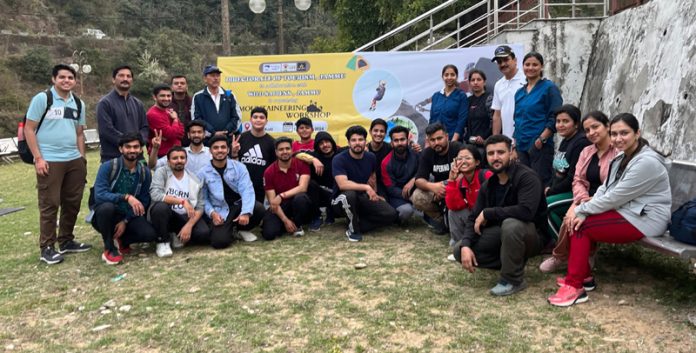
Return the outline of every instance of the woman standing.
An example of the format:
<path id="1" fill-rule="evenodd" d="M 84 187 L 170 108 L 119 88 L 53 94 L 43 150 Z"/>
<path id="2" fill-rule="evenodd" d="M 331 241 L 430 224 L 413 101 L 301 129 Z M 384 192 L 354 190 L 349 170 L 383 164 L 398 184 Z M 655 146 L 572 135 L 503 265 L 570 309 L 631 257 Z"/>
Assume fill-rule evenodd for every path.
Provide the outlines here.
<path id="1" fill-rule="evenodd" d="M 594 111 L 582 118 L 582 124 L 586 137 L 592 144 L 584 148 L 577 159 L 572 184 L 573 199 L 571 208 L 590 200 L 602 183 L 606 180 L 610 162 L 618 155 L 618 150 L 612 146 L 609 134 L 609 119 L 605 114 L 599 111 Z M 545 273 L 556 271 L 561 267 L 566 265 L 569 249 L 569 238 L 570 232 L 567 227 L 561 227 L 552 256 L 543 261 L 540 266 L 540 270 Z M 549 203 L 550 208 L 554 207 Z M 590 260 L 592 266 L 593 261 Z"/>
<path id="2" fill-rule="evenodd" d="M 492 134 L 492 128 L 491 124 L 492 114 L 491 106 L 492 102 L 492 94 L 486 91 L 486 76 L 483 71 L 476 69 L 472 69 L 469 73 L 468 81 L 472 94 L 469 98 L 469 109 L 466 127 L 466 133 L 464 136 L 463 141 L 473 144 L 482 152 L 483 148 L 484 140 Z"/>
<path id="3" fill-rule="evenodd" d="M 468 114 L 469 106 L 468 98 L 465 92 L 458 88 L 457 82 L 458 74 L 458 70 L 456 66 L 449 64 L 442 69 L 442 78 L 445 86 L 442 90 L 434 93 L 431 99 L 431 107 L 429 124 L 440 122 L 444 125 L 451 141 L 458 141 L 463 134 L 464 127 L 466 124 Z"/>
<path id="4" fill-rule="evenodd" d="M 589 300 L 583 283 L 591 282 L 592 286 L 586 290 L 595 289 L 588 260 L 593 242 L 619 243 L 628 243 L 637 241 L 646 236 L 660 236 L 666 231 L 671 215 L 671 193 L 668 174 L 669 160 L 651 148 L 646 140 L 642 138 L 636 117 L 628 113 L 622 113 L 610 120 L 610 136 L 615 147 L 621 152 L 611 163 L 607 181 L 599 187 L 593 198 L 568 211 L 566 223 L 572 230 L 567 274 L 565 278 L 559 278 L 558 283 L 561 287 L 556 293 L 548 298 L 549 303 L 556 306 L 568 306 Z"/>
<path id="5" fill-rule="evenodd" d="M 564 103 L 559 90 L 553 82 L 543 77 L 544 60 L 541 54 L 534 52 L 530 52 L 523 58 L 523 70 L 527 80 L 526 84 L 515 93 L 515 108 L 514 121 L 515 125 L 514 138 L 520 162 L 532 168 L 540 176 L 544 186 L 550 185 L 552 175 L 553 143 L 553 135 L 555 131 L 555 125 L 554 112 Z"/>

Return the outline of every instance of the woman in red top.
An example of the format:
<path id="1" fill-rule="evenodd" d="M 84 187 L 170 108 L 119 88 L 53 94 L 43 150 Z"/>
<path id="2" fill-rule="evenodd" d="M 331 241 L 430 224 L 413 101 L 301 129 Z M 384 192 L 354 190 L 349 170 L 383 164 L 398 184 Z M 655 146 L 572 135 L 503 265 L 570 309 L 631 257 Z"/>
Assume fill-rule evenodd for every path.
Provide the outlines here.
<path id="1" fill-rule="evenodd" d="M 461 147 L 450 168 L 449 178 L 446 187 L 445 201 L 448 209 L 448 219 L 451 237 L 450 245 L 454 245 L 461 237 L 464 231 L 467 219 L 476 202 L 480 188 L 484 181 L 488 179 L 494 173 L 480 168 L 481 160 L 481 155 L 476 147 L 472 145 L 465 145 Z M 454 257 L 451 253 L 448 259 L 454 261 Z"/>

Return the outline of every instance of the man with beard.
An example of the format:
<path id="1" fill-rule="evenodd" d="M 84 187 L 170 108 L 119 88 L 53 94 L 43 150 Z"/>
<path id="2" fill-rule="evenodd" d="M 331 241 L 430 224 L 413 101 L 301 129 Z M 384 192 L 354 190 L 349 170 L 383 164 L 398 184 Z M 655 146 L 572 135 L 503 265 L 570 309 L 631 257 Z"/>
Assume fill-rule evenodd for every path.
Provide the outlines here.
<path id="1" fill-rule="evenodd" d="M 149 211 L 151 221 L 158 235 L 168 240 L 171 236 L 171 245 L 175 248 L 180 248 L 190 241 L 196 243 L 206 243 L 210 241 L 209 237 L 210 233 L 208 226 L 202 219 L 204 207 L 202 196 L 202 183 L 196 175 L 185 169 L 187 161 L 187 153 L 185 149 L 179 146 L 174 146 L 167 154 L 168 166 L 159 168 L 154 174 L 150 189 L 150 193 L 153 204 Z M 169 242 L 158 244 L 157 253 L 161 256 L 167 255 L 171 256 L 172 252 Z"/>
<path id="2" fill-rule="evenodd" d="M 195 175 L 204 167 L 209 164 L 212 157 L 209 151 L 209 148 L 203 145 L 205 133 L 205 126 L 202 121 L 194 120 L 187 125 L 187 135 L 190 142 L 189 146 L 183 148 L 187 154 L 187 160 L 184 168 L 190 173 Z M 167 166 L 168 162 L 166 155 L 158 159 L 156 157 L 161 141 L 158 135 L 156 131 L 152 141 L 152 151 L 148 163 L 149 167 L 154 170 Z"/>
<path id="3" fill-rule="evenodd" d="M 133 73 L 129 66 L 123 65 L 114 69 L 112 73 L 112 81 L 114 88 L 111 92 L 100 99 L 96 108 L 100 146 L 101 162 L 103 163 L 108 160 L 119 157 L 120 153 L 119 141 L 124 134 L 138 131 L 144 142 L 148 140 L 149 127 L 144 108 L 140 100 L 129 93 L 133 80 Z"/>
<path id="4" fill-rule="evenodd" d="M 243 164 L 235 160 L 228 158 L 229 148 L 226 135 L 218 135 L 210 138 L 210 149 L 212 156 L 212 161 L 197 173 L 204 185 L 203 190 L 203 200 L 205 207 L 205 212 L 211 229 L 210 242 L 213 248 L 220 249 L 228 247 L 238 234 L 244 241 L 251 242 L 257 240 L 256 236 L 249 231 L 261 222 L 265 211 L 263 205 L 255 199 L 254 189 L 247 170 Z"/>
<path id="5" fill-rule="evenodd" d="M 95 195 L 94 214 L 91 225 L 102 235 L 105 249 L 101 258 L 109 265 L 119 264 L 123 259 L 122 255 L 130 253 L 130 244 L 156 241 L 163 244 L 166 240 L 163 236 L 158 236 L 153 227 L 145 218 L 145 213 L 150 203 L 150 193 L 151 175 L 149 169 L 142 163 L 138 162 L 144 143 L 140 134 L 135 132 L 121 136 L 119 143 L 119 150 L 123 156 L 106 161 L 100 166 L 97 175 L 94 186 Z"/>
<path id="6" fill-rule="evenodd" d="M 503 76 L 495 83 L 491 108 L 493 110 L 492 129 L 492 134 L 503 134 L 509 137 L 513 137 L 514 128 L 515 94 L 526 82 L 526 78 L 523 72 L 518 69 L 517 62 L 515 54 L 509 46 L 504 45 L 496 48 L 493 55 L 492 61 L 497 63 L 499 69 Z"/>
<path id="7" fill-rule="evenodd" d="M 490 290 L 491 294 L 498 296 L 510 295 L 525 289 L 527 285 L 524 279 L 524 269 L 527 259 L 538 254 L 549 239 L 546 233 L 546 215 L 547 207 L 541 182 L 535 172 L 530 168 L 511 159 L 512 147 L 511 139 L 503 135 L 493 135 L 485 141 L 486 156 L 489 167 L 494 174 L 480 189 L 476 204 L 467 221 L 462 239 L 454 246 L 454 255 L 457 261 L 461 263 L 464 269 L 473 273 L 477 267 L 501 270 L 499 282 Z"/>
<path id="8" fill-rule="evenodd" d="M 264 216 L 262 236 L 267 240 L 272 240 L 280 236 L 284 230 L 296 237 L 304 236 L 302 226 L 308 223 L 311 217 L 312 204 L 309 197 L 306 193 L 310 178 L 310 169 L 304 162 L 292 157 L 292 140 L 286 137 L 282 137 L 275 141 L 275 149 L 277 160 L 265 170 L 263 178 L 266 195 L 270 205 Z"/>
<path id="9" fill-rule="evenodd" d="M 390 153 L 392 149 L 390 145 L 384 142 L 387 130 L 387 125 L 386 121 L 380 118 L 372 120 L 369 131 L 371 139 L 367 146 L 368 150 L 376 156 L 378 167 L 376 173 L 378 195 L 386 196 L 386 188 L 382 181 L 381 165 L 385 157 Z"/>
<path id="10" fill-rule="evenodd" d="M 300 153 L 296 155 L 296 158 L 305 162 L 311 166 L 311 177 L 308 189 L 308 193 L 312 201 L 314 218 L 309 225 L 309 231 L 319 231 L 322 224 L 330 224 L 334 223 L 334 216 L 331 207 L 331 201 L 335 182 L 332 173 L 332 162 L 335 155 L 343 150 L 337 148 L 336 144 L 332 136 L 327 132 L 321 131 L 316 134 L 314 141 L 314 151 L 309 153 Z M 320 207 L 326 207 L 326 219 L 322 221 Z"/>
<path id="11" fill-rule="evenodd" d="M 420 159 L 415 182 L 417 189 L 413 191 L 411 199 L 414 207 L 424 213 L 426 221 L 437 234 L 446 234 L 448 230 L 444 217 L 446 209 L 445 198 L 446 182 L 449 176 L 450 167 L 460 148 L 460 142 L 450 141 L 444 126 L 440 123 L 433 123 L 426 128 L 426 137 L 430 146 L 424 150 Z"/>
<path id="12" fill-rule="evenodd" d="M 418 154 L 409 147 L 409 129 L 402 126 L 394 126 L 389 134 L 391 141 L 392 151 L 384 159 L 381 165 L 381 172 L 383 183 L 385 187 L 389 204 L 397 210 L 399 216 L 399 220 L 402 224 L 413 216 L 414 208 L 410 201 L 411 195 L 415 187 L 415 178 L 418 167 Z"/>
<path id="13" fill-rule="evenodd" d="M 170 148 L 181 145 L 181 140 L 184 134 L 184 126 L 178 117 L 177 113 L 170 107 L 172 99 L 172 92 L 170 86 L 163 84 L 153 87 L 153 98 L 155 103 L 146 113 L 150 131 L 149 154 L 157 155 L 158 158 L 166 155 Z M 152 148 L 152 140 L 157 133 L 160 138 L 160 145 L 157 152 L 153 153 Z"/>
<path id="14" fill-rule="evenodd" d="M 171 79 L 170 84 L 172 89 L 173 97 L 172 95 L 171 107 L 177 114 L 179 120 L 184 126 L 188 126 L 191 121 L 190 107 L 191 107 L 192 100 L 188 93 L 187 77 L 183 75 L 174 75 Z M 182 146 L 188 146 L 190 142 L 185 134 L 182 140 Z"/>
<path id="15" fill-rule="evenodd" d="M 237 130 L 241 114 L 240 108 L 235 96 L 232 92 L 221 87 L 221 75 L 222 71 L 215 65 L 207 65 L 203 72 L 203 77 L 206 87 L 194 94 L 190 111 L 191 116 L 195 119 L 204 121 L 206 128 L 206 139 L 215 136 L 226 136 L 234 134 Z"/>
<path id="16" fill-rule="evenodd" d="M 340 153 L 332 160 L 332 172 L 335 182 L 332 204 L 335 213 L 346 217 L 348 221 L 348 227 L 346 234 L 350 242 L 357 242 L 362 240 L 362 234 L 378 227 L 391 225 L 397 221 L 398 217 L 397 212 L 376 192 L 375 173 L 377 168 L 376 157 L 370 152 L 366 151 L 366 143 L 367 131 L 361 126 L 352 126 L 345 132 L 349 145 L 349 149 Z"/>
<path id="17" fill-rule="evenodd" d="M 232 150 L 231 154 L 232 158 L 236 158 L 247 167 L 255 192 L 256 200 L 263 203 L 265 197 L 263 177 L 265 169 L 276 160 L 276 151 L 274 145 L 275 140 L 265 130 L 268 120 L 268 113 L 266 109 L 262 107 L 256 107 L 251 110 L 250 117 L 250 121 L 251 129 L 232 139 Z"/>

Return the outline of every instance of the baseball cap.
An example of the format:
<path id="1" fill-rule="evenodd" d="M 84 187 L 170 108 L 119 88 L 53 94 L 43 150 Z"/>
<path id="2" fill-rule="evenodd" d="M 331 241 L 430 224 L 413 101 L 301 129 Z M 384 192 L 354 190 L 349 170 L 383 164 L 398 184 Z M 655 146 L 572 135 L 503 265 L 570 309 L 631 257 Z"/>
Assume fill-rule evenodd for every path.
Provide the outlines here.
<path id="1" fill-rule="evenodd" d="M 505 58 L 514 54 L 510 47 L 506 45 L 502 45 L 497 47 L 494 52 L 494 57 L 490 61 L 495 62 L 497 58 Z"/>
<path id="2" fill-rule="evenodd" d="M 203 71 L 203 74 L 204 76 L 212 73 L 222 73 L 222 72 L 217 66 L 213 65 L 207 65 Z"/>

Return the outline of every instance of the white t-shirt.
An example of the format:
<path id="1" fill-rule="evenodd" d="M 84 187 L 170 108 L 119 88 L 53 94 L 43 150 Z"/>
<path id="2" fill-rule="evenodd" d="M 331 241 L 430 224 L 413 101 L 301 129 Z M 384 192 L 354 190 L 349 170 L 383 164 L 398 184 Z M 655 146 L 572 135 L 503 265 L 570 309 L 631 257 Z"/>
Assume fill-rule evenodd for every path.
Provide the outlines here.
<path id="1" fill-rule="evenodd" d="M 189 200 L 190 193 L 189 184 L 190 178 L 185 172 L 183 178 L 180 180 L 173 175 L 168 179 L 166 186 L 165 196 L 169 195 L 175 197 L 184 199 Z M 186 216 L 186 211 L 183 205 L 177 204 L 179 205 L 171 205 L 172 211 Z"/>
<path id="2" fill-rule="evenodd" d="M 512 79 L 508 80 L 503 76 L 495 83 L 491 109 L 501 111 L 502 127 L 502 133 L 508 137 L 512 138 L 514 130 L 515 94 L 526 82 L 526 78 L 520 68 Z"/>

